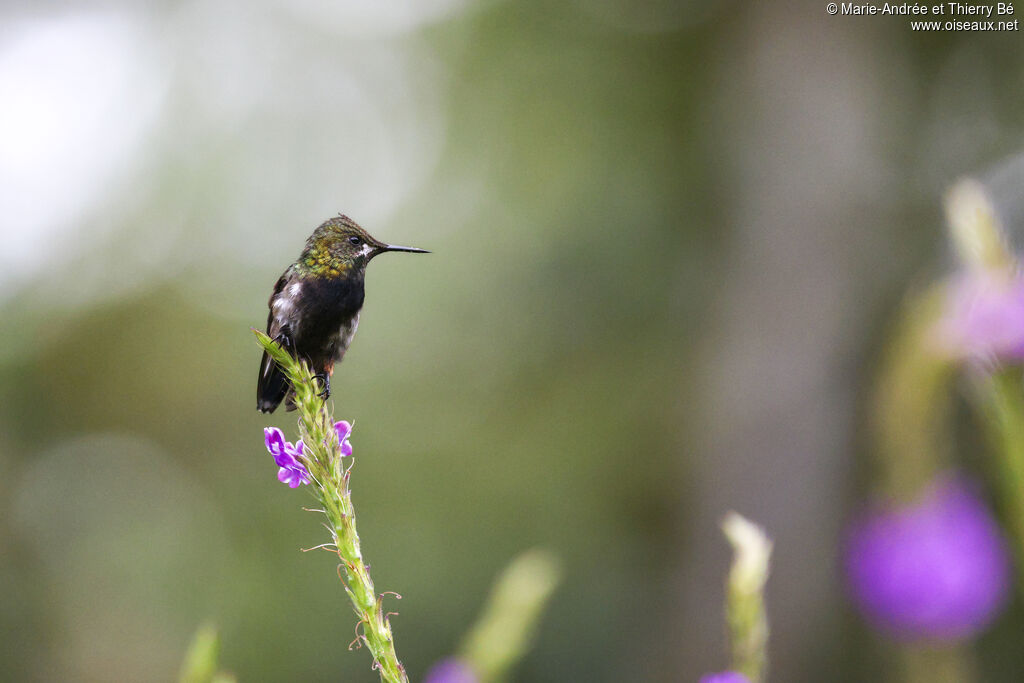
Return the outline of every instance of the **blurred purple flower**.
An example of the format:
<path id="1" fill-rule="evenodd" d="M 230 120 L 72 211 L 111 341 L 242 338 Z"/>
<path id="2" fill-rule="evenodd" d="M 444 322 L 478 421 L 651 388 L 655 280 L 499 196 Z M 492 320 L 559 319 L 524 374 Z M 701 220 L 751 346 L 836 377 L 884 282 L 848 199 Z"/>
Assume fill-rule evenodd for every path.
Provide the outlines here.
<path id="1" fill-rule="evenodd" d="M 343 457 L 350 456 L 353 451 L 351 444 L 348 442 L 348 438 L 351 434 L 352 429 L 350 423 L 344 420 L 334 423 L 334 429 L 337 434 L 341 450 L 341 456 Z"/>
<path id="2" fill-rule="evenodd" d="M 279 468 L 278 478 L 283 483 L 288 484 L 291 488 L 295 488 L 302 484 L 308 484 L 310 480 L 309 474 L 305 467 L 298 458 L 303 454 L 304 444 L 300 439 L 294 446 L 285 440 L 283 434 L 280 429 L 273 427 L 264 428 L 265 436 L 265 444 L 267 449 L 272 455 Z"/>
<path id="3" fill-rule="evenodd" d="M 700 678 L 700 683 L 750 683 L 749 678 L 741 673 L 733 671 L 719 672 L 721 673 L 708 674 Z"/>
<path id="4" fill-rule="evenodd" d="M 973 273 L 963 275 L 953 281 L 949 290 L 945 313 L 939 327 L 940 341 L 946 350 L 958 356 L 987 358 L 992 357 L 1010 360 L 1024 360 L 1024 276 L 1018 275 L 1008 276 L 1001 273 Z"/>
<path id="5" fill-rule="evenodd" d="M 951 477 L 936 483 L 914 506 L 871 510 L 852 525 L 848 535 L 845 561 L 852 597 L 867 619 L 876 626 L 902 639 L 956 640 L 972 636 L 988 624 L 1006 603 L 1010 584 L 1010 556 L 1000 529 L 983 502 L 964 481 Z"/>
<path id="6" fill-rule="evenodd" d="M 441 661 L 432 667 L 425 678 L 424 683 L 477 683 L 478 679 L 470 667 L 456 658 L 450 658 Z"/>

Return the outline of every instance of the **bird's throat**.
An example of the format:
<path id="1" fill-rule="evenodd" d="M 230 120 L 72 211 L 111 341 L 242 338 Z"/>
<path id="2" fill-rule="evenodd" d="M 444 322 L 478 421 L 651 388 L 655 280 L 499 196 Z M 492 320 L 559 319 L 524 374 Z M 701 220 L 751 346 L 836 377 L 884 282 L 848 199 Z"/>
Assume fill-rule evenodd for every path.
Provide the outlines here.
<path id="1" fill-rule="evenodd" d="M 324 245 L 314 245 L 303 254 L 299 261 L 305 274 L 312 277 L 335 278 L 345 277 L 351 274 L 354 263 L 337 257 Z"/>

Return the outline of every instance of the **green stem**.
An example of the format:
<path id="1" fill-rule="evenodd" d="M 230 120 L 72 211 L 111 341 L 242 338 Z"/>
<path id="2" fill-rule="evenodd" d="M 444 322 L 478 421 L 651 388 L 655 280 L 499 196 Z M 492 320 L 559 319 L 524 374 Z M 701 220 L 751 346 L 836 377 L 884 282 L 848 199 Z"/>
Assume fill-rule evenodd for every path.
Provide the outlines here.
<path id="1" fill-rule="evenodd" d="M 900 664 L 901 680 L 907 683 L 962 683 L 978 680 L 977 672 L 972 650 L 964 644 L 955 644 L 944 647 L 933 648 L 905 646 L 900 649 Z"/>
<path id="2" fill-rule="evenodd" d="M 339 572 L 355 611 L 360 620 L 356 630 L 361 632 L 358 637 L 371 653 L 382 680 L 386 683 L 407 683 L 408 677 L 396 654 L 391 626 L 383 607 L 383 596 L 377 594 L 362 555 L 349 483 L 351 465 L 344 468 L 339 442 L 333 427 L 334 422 L 318 392 L 317 382 L 308 366 L 297 361 L 262 332 L 254 330 L 258 340 L 285 372 L 295 392 L 295 403 L 300 416 L 299 431 L 305 446 L 303 459 L 313 481 L 312 489 L 322 507 L 338 556 L 342 561 Z"/>
<path id="3" fill-rule="evenodd" d="M 996 462 L 1001 471 L 996 478 L 1001 489 L 1001 499 L 1008 518 L 1007 522 L 1012 534 L 1018 559 L 1017 565 L 1024 573 L 1024 498 L 1021 494 L 1024 489 L 1024 387 L 1019 369 L 1002 369 L 992 374 L 987 383 L 987 412 L 989 432 L 997 450 Z"/>
<path id="4" fill-rule="evenodd" d="M 548 552 L 535 549 L 521 554 L 505 570 L 496 582 L 483 613 L 467 635 L 461 648 L 459 658 L 470 665 L 480 683 L 502 683 L 508 679 L 512 668 L 527 650 L 538 626 L 539 619 L 560 579 L 561 570 L 559 561 Z"/>
<path id="5" fill-rule="evenodd" d="M 949 432 L 950 392 L 955 366 L 948 357 L 932 349 L 935 326 L 945 304 L 945 291 L 940 287 L 934 287 L 908 298 L 884 355 L 875 389 L 873 422 L 876 459 L 876 479 L 884 496 L 894 500 L 913 500 L 920 491 L 949 462 Z"/>
<path id="6" fill-rule="evenodd" d="M 216 628 L 211 624 L 205 624 L 198 629 L 187 651 L 179 676 L 179 683 L 211 683 L 217 676 L 218 660 L 220 645 L 220 639 Z"/>
<path id="7" fill-rule="evenodd" d="M 730 634 L 733 669 L 742 673 L 753 683 L 763 683 L 767 673 L 767 645 L 769 630 L 763 590 L 768 578 L 772 544 L 763 529 L 734 512 L 729 512 L 722 523 L 722 529 L 733 549 L 734 557 L 726 583 L 726 619 Z"/>

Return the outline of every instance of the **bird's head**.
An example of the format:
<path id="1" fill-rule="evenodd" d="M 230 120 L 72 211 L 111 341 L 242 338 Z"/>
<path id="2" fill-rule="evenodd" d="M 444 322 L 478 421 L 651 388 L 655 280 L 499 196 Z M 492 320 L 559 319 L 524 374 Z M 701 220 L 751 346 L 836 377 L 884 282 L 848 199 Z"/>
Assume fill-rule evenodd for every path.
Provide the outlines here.
<path id="1" fill-rule="evenodd" d="M 341 215 L 326 221 L 317 228 L 308 240 L 302 258 L 306 266 L 316 272 L 323 272 L 331 276 L 336 276 L 348 271 L 361 271 L 371 259 L 382 253 L 396 251 L 419 253 L 430 253 L 423 249 L 386 244 L 373 237 L 347 216 Z"/>

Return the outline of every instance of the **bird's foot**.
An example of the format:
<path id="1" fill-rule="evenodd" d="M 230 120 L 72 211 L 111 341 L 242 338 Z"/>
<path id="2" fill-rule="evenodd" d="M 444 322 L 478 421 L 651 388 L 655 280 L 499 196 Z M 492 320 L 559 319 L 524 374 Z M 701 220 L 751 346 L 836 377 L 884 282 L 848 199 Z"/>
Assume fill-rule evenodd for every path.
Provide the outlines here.
<path id="1" fill-rule="evenodd" d="M 280 330 L 277 336 L 272 340 L 275 342 L 291 354 L 294 355 L 295 349 L 294 342 L 291 336 L 291 329 L 285 324 Z"/>
<path id="2" fill-rule="evenodd" d="M 321 398 L 325 400 L 330 397 L 331 390 L 330 389 L 330 376 L 326 373 L 319 373 L 314 376 L 314 380 L 319 380 L 322 385 L 321 389 L 317 395 Z"/>

